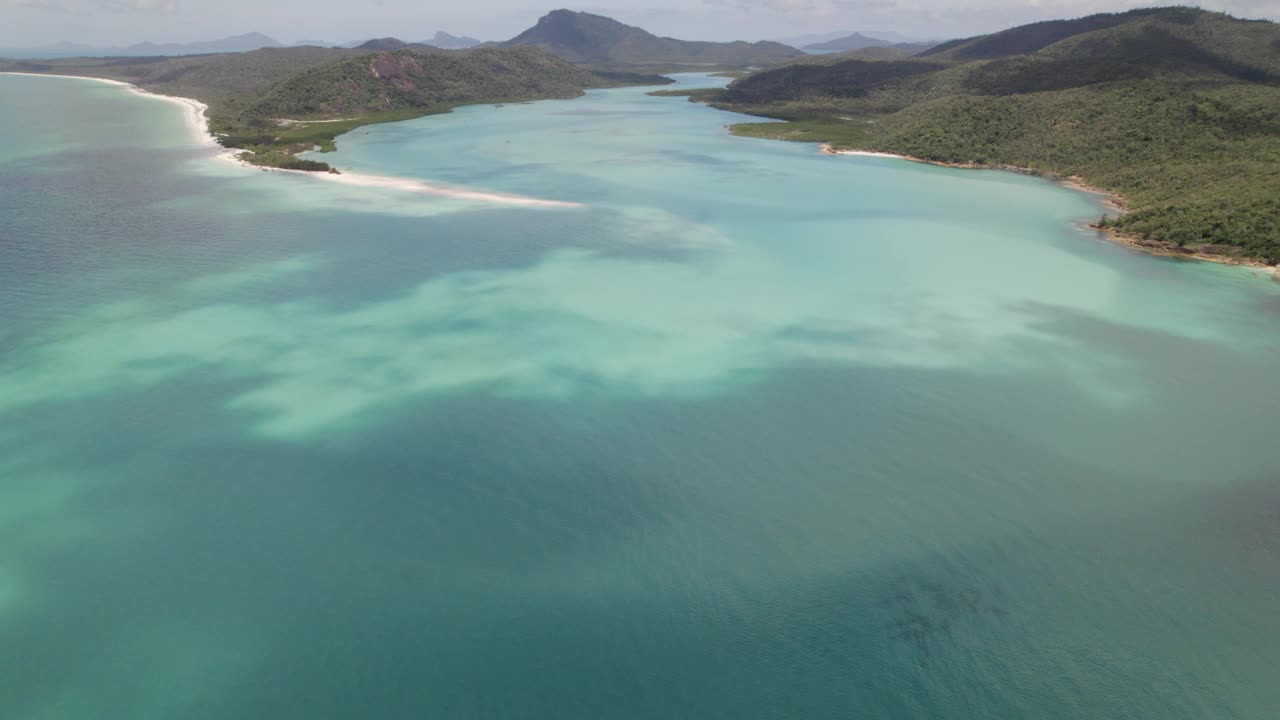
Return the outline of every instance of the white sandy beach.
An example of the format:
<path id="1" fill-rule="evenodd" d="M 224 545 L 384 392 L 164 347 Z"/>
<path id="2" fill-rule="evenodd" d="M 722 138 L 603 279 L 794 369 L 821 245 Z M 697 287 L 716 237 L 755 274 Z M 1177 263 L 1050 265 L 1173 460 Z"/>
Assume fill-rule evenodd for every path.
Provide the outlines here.
<path id="1" fill-rule="evenodd" d="M 819 145 L 819 153 L 827 155 L 850 155 L 872 157 L 877 157 L 910 160 L 912 158 L 897 154 L 881 152 L 854 150 L 836 150 L 829 144 L 823 143 Z"/>
<path id="2" fill-rule="evenodd" d="M 532 207 L 563 208 L 582 208 L 583 204 L 429 183 L 414 179 L 354 173 L 340 173 L 314 172 L 257 166 L 239 159 L 240 150 L 225 150 L 214 156 L 220 160 L 234 163 L 247 169 L 294 174 L 356 187 L 381 188 L 424 195 L 498 204 Z M 153 93 L 127 82 L 95 77 L 13 72 L 0 72 L 0 74 L 88 80 L 120 87 L 136 95 L 181 105 L 186 111 L 184 115 L 197 145 L 222 149 L 210 129 L 207 115 L 208 105 L 194 99 Z"/>
<path id="3" fill-rule="evenodd" d="M 840 155 L 851 155 L 873 157 L 878 157 L 898 159 L 909 159 L 904 156 L 896 154 L 870 151 L 845 150 L 843 151 L 834 151 L 833 154 Z"/>
<path id="4" fill-rule="evenodd" d="M 352 173 L 334 174 L 320 173 L 327 176 L 331 181 L 359 187 L 377 187 L 393 189 L 420 194 L 502 204 L 541 207 L 580 208 L 584 205 L 572 202 L 549 200 L 524 196 L 433 184 L 413 179 Z M 286 171 L 314 176 L 318 174 L 301 171 Z"/>

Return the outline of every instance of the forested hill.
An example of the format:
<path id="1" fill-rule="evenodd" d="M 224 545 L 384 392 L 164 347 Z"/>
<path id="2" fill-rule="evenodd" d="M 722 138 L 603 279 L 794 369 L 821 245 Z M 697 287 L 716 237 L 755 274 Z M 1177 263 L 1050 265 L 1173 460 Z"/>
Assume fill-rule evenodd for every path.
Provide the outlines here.
<path id="1" fill-rule="evenodd" d="M 617 64 L 688 64 L 750 66 L 768 66 L 805 55 L 803 51 L 775 42 L 714 42 L 688 41 L 656 36 L 640 28 L 627 25 L 603 16 L 566 10 L 556 10 L 542 17 L 535 26 L 501 45 L 506 47 L 529 45 L 541 47 L 569 61 L 604 65 Z"/>
<path id="2" fill-rule="evenodd" d="M 311 68 L 273 87 L 245 112 L 252 117 L 307 117 L 446 105 L 489 100 L 576 97 L 585 89 L 612 84 L 593 73 L 533 47 L 511 48 L 483 48 L 454 53 L 419 53 L 407 50 L 358 57 Z"/>
<path id="3" fill-rule="evenodd" d="M 1187 8 L 1158 8 L 1022 26 L 982 37 L 948 42 L 911 58 L 891 61 L 849 60 L 793 64 L 738 79 L 713 101 L 726 108 L 793 121 L 789 124 L 737 126 L 740 135 L 832 142 L 841 147 L 892 152 L 936 162 L 984 166 L 1018 166 L 1050 174 L 1081 177 L 1092 184 L 1124 195 L 1129 211 L 1111 223 L 1118 232 L 1149 246 L 1280 261 L 1280 25 Z"/>
<path id="4" fill-rule="evenodd" d="M 1241 44 L 1248 44 L 1248 25 L 1263 26 L 1273 24 L 1266 21 L 1247 21 L 1188 7 L 1141 8 L 1123 13 L 1103 13 L 1076 19 L 1047 21 L 1012 28 L 992 34 L 971 38 L 952 40 L 935 46 L 921 55 L 960 61 L 991 59 L 1036 52 L 1064 40 L 1120 26 L 1140 26 L 1154 23 L 1170 29 L 1183 28 L 1185 32 L 1198 36 L 1201 43 L 1208 46 L 1226 46 L 1230 50 Z"/>

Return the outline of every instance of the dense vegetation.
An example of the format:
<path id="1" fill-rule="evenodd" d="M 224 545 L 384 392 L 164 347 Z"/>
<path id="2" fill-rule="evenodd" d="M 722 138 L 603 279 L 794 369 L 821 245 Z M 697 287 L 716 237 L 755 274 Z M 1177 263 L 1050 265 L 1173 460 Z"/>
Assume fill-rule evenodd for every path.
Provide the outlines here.
<path id="1" fill-rule="evenodd" d="M 425 55 L 407 50 L 358 57 L 309 69 L 272 88 L 245 111 L 251 117 L 315 117 L 414 108 L 425 108 L 486 100 L 525 98 L 576 97 L 586 88 L 609 84 L 600 77 L 535 48 L 521 47 L 508 49 L 485 48 L 453 53 L 438 52 Z"/>
<path id="2" fill-rule="evenodd" d="M 776 42 L 708 42 L 686 41 L 656 36 L 640 28 L 623 24 L 603 16 L 565 10 L 556 10 L 542 17 L 535 26 L 506 42 L 503 46 L 534 45 L 573 62 L 622 65 L 665 64 L 730 65 L 739 67 L 772 65 L 805 55 L 802 51 Z"/>
<path id="3" fill-rule="evenodd" d="M 951 42 L 906 60 L 880 61 L 839 59 L 760 72 L 735 82 L 710 100 L 723 107 L 791 122 L 738 125 L 735 133 L 757 137 L 830 142 L 838 147 L 893 152 L 935 162 L 982 166 L 1013 166 L 1057 176 L 1073 176 L 1126 197 L 1128 211 L 1104 224 L 1142 245 L 1280 262 L 1280 26 L 1186 8 L 1164 8 L 1026 26 L 979 38 Z"/>
<path id="4" fill-rule="evenodd" d="M 816 96 L 835 99 L 864 97 L 888 82 L 945 69 L 947 65 L 912 60 L 892 61 L 871 61 L 847 60 L 831 64 L 792 64 L 767 73 L 753 75 L 735 82 L 724 92 L 724 99 L 729 102 L 750 104 L 804 101 Z"/>

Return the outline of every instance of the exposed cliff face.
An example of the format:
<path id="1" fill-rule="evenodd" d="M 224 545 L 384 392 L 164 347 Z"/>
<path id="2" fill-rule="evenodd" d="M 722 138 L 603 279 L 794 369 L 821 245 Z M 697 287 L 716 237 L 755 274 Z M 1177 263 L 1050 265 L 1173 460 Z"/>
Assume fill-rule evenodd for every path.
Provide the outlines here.
<path id="1" fill-rule="evenodd" d="M 396 55 L 388 53 L 383 53 L 374 57 L 370 64 L 372 74 L 375 78 L 387 81 L 402 87 L 407 88 L 412 85 L 414 77 L 422 73 L 422 67 L 412 55 Z"/>

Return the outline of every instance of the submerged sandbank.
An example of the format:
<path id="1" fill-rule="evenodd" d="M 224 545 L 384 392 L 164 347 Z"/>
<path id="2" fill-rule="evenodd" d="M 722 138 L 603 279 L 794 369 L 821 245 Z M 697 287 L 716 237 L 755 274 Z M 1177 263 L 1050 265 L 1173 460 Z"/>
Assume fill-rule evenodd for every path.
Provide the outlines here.
<path id="1" fill-rule="evenodd" d="M 206 104 L 195 99 L 154 93 L 127 82 L 97 77 L 15 72 L 2 72 L 0 74 L 89 80 L 120 87 L 133 94 L 176 104 L 185 109 L 184 118 L 198 145 L 225 150 L 216 154 L 217 159 L 231 162 L 248 169 L 295 174 L 357 187 L 379 188 L 439 197 L 518 206 L 557 208 L 580 208 L 585 206 L 579 203 L 543 199 L 520 195 L 435 184 L 415 179 L 354 173 L 311 172 L 254 165 L 240 158 L 242 152 L 234 149 L 223 149 L 210 129 Z"/>

